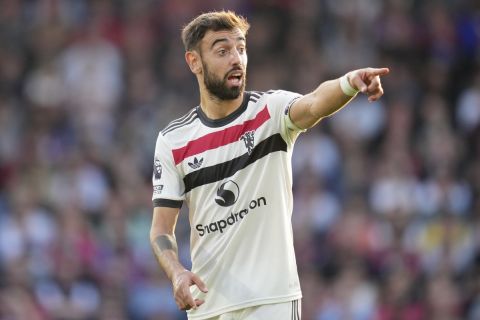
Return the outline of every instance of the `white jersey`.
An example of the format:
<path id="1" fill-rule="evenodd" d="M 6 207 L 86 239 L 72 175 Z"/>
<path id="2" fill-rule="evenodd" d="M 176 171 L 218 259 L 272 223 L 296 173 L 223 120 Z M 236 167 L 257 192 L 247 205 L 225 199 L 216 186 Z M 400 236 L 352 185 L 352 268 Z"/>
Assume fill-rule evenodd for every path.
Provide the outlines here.
<path id="1" fill-rule="evenodd" d="M 208 119 L 199 106 L 193 109 L 183 117 L 170 123 L 159 135 L 156 146 L 153 182 L 153 206 L 180 207 L 184 201 L 188 205 L 191 230 L 191 247 L 192 271 L 204 281 L 209 289 L 208 293 L 203 293 L 195 286 L 191 287 L 193 297 L 206 301 L 198 309 L 188 311 L 189 319 L 206 319 L 229 311 L 257 305 L 290 301 L 301 299 L 301 293 L 294 251 L 291 218 L 293 203 L 292 188 L 291 155 L 294 142 L 300 131 L 290 120 L 288 113 L 290 106 L 301 95 L 281 90 L 265 92 L 245 92 L 242 106 L 225 118 L 217 120 Z"/>

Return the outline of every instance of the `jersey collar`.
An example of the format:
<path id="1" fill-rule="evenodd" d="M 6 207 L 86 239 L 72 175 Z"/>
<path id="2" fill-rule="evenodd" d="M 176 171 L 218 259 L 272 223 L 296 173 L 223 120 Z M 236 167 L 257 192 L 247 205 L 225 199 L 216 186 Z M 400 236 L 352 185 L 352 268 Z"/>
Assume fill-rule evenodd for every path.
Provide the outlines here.
<path id="1" fill-rule="evenodd" d="M 230 123 L 240 116 L 247 108 L 250 96 L 250 93 L 245 91 L 243 101 L 239 108 L 238 108 L 233 112 L 227 116 L 223 118 L 217 119 L 212 119 L 208 118 L 206 114 L 203 111 L 200 106 L 197 106 L 196 111 L 201 122 L 205 125 L 209 127 L 221 127 L 226 125 Z"/>

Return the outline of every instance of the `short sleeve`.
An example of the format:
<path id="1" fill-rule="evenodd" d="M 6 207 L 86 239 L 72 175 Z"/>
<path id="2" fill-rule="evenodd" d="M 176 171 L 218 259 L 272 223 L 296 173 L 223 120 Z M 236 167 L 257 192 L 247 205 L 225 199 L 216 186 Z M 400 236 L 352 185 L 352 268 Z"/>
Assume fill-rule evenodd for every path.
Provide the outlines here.
<path id="1" fill-rule="evenodd" d="M 171 149 L 166 142 L 163 135 L 159 134 L 156 145 L 154 158 L 152 179 L 153 189 L 153 194 L 152 199 L 154 207 L 164 207 L 181 208 L 184 198 L 184 183 L 174 163 Z"/>
<path id="2" fill-rule="evenodd" d="M 282 135 L 289 144 L 293 144 L 296 139 L 301 132 L 305 132 L 307 130 L 299 128 L 291 121 L 289 113 L 291 107 L 296 101 L 302 97 L 302 95 L 297 93 L 292 92 L 283 90 L 277 90 L 269 92 L 268 102 L 269 108 L 279 126 L 279 130 Z"/>

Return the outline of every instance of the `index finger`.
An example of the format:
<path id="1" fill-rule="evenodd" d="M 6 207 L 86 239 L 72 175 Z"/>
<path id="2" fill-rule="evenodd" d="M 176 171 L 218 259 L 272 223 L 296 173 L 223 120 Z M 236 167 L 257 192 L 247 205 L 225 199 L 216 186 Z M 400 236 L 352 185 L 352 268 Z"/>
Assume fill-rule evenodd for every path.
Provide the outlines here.
<path id="1" fill-rule="evenodd" d="M 390 72 L 389 68 L 385 68 L 387 67 L 383 68 L 371 68 L 367 71 L 369 74 L 369 76 L 381 76 L 386 75 Z"/>
<path id="2" fill-rule="evenodd" d="M 194 285 L 195 284 L 202 292 L 207 293 L 208 291 L 208 289 L 204 282 L 196 275 L 194 273 L 191 279 Z"/>

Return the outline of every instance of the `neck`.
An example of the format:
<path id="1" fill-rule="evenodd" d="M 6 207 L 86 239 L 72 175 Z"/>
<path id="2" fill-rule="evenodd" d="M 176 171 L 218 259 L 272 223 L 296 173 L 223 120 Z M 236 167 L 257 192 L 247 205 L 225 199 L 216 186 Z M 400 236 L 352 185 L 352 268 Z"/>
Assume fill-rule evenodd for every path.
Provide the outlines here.
<path id="1" fill-rule="evenodd" d="M 236 99 L 230 100 L 221 100 L 214 96 L 206 90 L 202 90 L 200 100 L 200 106 L 205 115 L 210 119 L 214 120 L 221 119 L 226 117 L 232 113 L 242 105 L 244 93 L 243 91 Z"/>

